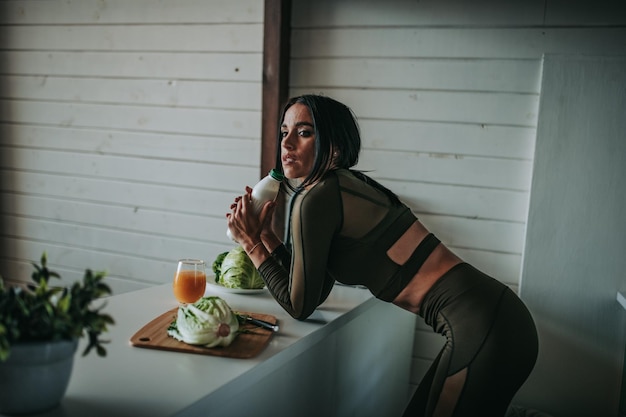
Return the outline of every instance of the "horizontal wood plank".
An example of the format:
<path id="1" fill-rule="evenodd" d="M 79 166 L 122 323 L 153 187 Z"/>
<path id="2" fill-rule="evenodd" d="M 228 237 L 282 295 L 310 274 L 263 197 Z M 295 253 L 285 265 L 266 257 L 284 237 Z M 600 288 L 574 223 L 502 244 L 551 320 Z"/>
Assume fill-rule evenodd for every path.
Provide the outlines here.
<path id="1" fill-rule="evenodd" d="M 145 132 L 247 138 L 259 140 L 261 111 L 163 107 L 149 106 L 58 102 L 41 102 L 21 100 L 2 100 L 0 104 L 0 122 L 42 125 L 70 128 L 91 128 L 114 129 Z"/>
<path id="2" fill-rule="evenodd" d="M 200 135 L 168 134 L 145 132 L 134 132 L 99 129 L 27 125 L 0 124 L 0 136 L 5 147 L 4 152 L 10 156 L 15 149 L 31 148 L 45 150 L 50 150 L 118 156 L 222 164 L 227 161 L 236 165 L 257 166 L 259 162 L 260 145 L 258 141 L 243 138 Z"/>
<path id="3" fill-rule="evenodd" d="M 140 51 L 197 52 L 256 53 L 262 49 L 263 24 L 261 22 L 252 24 L 220 23 L 218 24 L 200 24 L 192 25 L 181 23 L 165 25 L 159 24 L 141 25 L 54 25 L 0 26 L 0 38 L 5 40 L 2 44 L 2 49 L 13 50 L 40 50 L 89 52 L 98 51 Z"/>
<path id="4" fill-rule="evenodd" d="M 535 127 L 537 118 L 539 101 L 538 95 L 507 93 L 472 92 L 417 90 L 410 89 L 402 90 L 367 90 L 361 89 L 327 88 L 320 90 L 295 88 L 291 90 L 292 95 L 312 93 L 328 95 L 350 106 L 359 118 L 367 118 L 401 120 L 414 120 L 436 122 L 471 123 L 481 125 L 502 125 L 526 127 Z"/>
<path id="5" fill-rule="evenodd" d="M 358 118 L 362 137 L 362 145 L 364 149 L 414 152 L 516 159 L 532 160 L 534 156 L 534 150 L 536 131 L 535 127 L 504 126 L 481 124 L 462 123 L 428 122 L 417 120 L 403 120 Z"/>
<path id="6" fill-rule="evenodd" d="M 124 179 L 118 180 L 59 174 L 55 173 L 2 170 L 0 172 L 3 178 L 1 191 L 9 198 L 18 198 L 10 194 L 33 196 L 42 196 L 54 199 L 63 199 L 123 208 L 124 213 L 135 213 L 145 210 L 185 213 L 192 215 L 213 217 L 222 220 L 234 198 L 243 193 L 245 185 L 252 185 L 259 179 L 252 176 L 259 171 L 254 167 L 240 172 L 231 189 L 227 189 L 221 182 L 212 185 L 204 183 L 203 186 L 185 184 L 170 186 L 158 183 L 152 184 Z M 225 170 L 215 175 L 225 177 L 230 176 L 233 170 Z M 8 208 L 14 203 L 6 203 Z M 248 178 L 243 172 L 248 172 Z"/>
<path id="7" fill-rule="evenodd" d="M 528 191 L 530 187 L 530 181 L 532 169 L 532 162 L 523 160 L 510 160 L 486 158 L 449 154 L 425 154 L 413 152 L 378 151 L 364 150 L 356 168 L 370 173 L 373 177 L 389 180 L 393 179 L 440 184 L 495 188 L 520 191 Z"/>
<path id="8" fill-rule="evenodd" d="M 540 59 L 545 51 L 558 51 L 562 53 L 595 54 L 602 55 L 615 53 L 616 48 L 624 50 L 624 44 L 619 40 L 626 38 L 626 28 L 619 27 L 611 28 L 521 28 L 509 27 L 497 28 L 422 27 L 412 28 L 401 27 L 365 28 L 334 28 L 294 29 L 291 49 L 293 58 L 356 58 L 360 57 L 393 58 L 454 58 L 483 59 Z"/>
<path id="9" fill-rule="evenodd" d="M 4 153 L 1 158 L 2 166 L 6 169 L 19 169 L 43 173 L 107 180 L 116 180 L 158 185 L 171 185 L 204 189 L 228 190 L 239 189 L 244 172 L 252 173 L 248 177 L 258 180 L 258 167 L 244 168 L 231 165 L 222 165 L 203 163 L 192 163 L 173 160 L 141 159 L 119 156 L 105 156 L 81 153 L 15 148 L 9 156 Z"/>
<path id="10" fill-rule="evenodd" d="M 314 2 L 303 1 L 297 2 L 297 13 L 294 13 L 293 22 L 294 27 L 358 26 L 376 27 L 405 26 L 409 25 L 432 26 L 478 26 L 505 25 L 509 26 L 528 25 L 537 26 L 543 23 L 545 3 L 541 0 L 518 0 L 502 2 L 495 2 L 491 0 L 472 1 L 471 5 L 462 0 L 417 1 L 407 0 L 384 2 L 373 0 L 343 0 L 338 2 L 331 0 L 319 0 Z"/>
<path id="11" fill-rule="evenodd" d="M 541 63 L 539 59 L 512 59 L 506 60 L 484 59 L 440 59 L 418 58 L 348 58 L 338 57 L 336 58 L 301 58 L 292 60 L 290 85 L 294 88 L 304 87 L 309 88 L 328 88 L 332 87 L 347 88 L 398 89 L 419 89 L 449 91 L 484 91 L 526 93 L 538 94 L 540 89 Z"/>
<path id="12" fill-rule="evenodd" d="M 33 269 L 32 262 L 38 262 L 42 253 L 46 251 L 48 258 L 48 264 L 50 268 L 60 273 L 63 279 L 59 283 L 66 285 L 81 279 L 86 268 L 98 271 L 104 271 L 108 274 L 106 280 L 113 286 L 114 294 L 155 285 L 169 283 L 173 277 L 173 272 L 180 252 L 173 250 L 163 254 L 155 259 L 142 257 L 129 253 L 110 252 L 106 250 L 93 250 L 83 245 L 75 246 L 67 245 L 40 239 L 19 239 L 7 238 L 7 248 L 6 259 L 3 263 L 3 276 L 17 280 L 28 281 Z M 197 257 L 204 259 L 209 266 L 218 254 L 233 247 L 232 244 L 208 244 L 192 253 Z M 192 254 L 184 254 L 179 257 L 190 257 Z"/>
<path id="13" fill-rule="evenodd" d="M 0 4 L 0 23 L 25 24 L 103 24 L 117 23 L 134 24 L 159 23 L 222 23 L 226 22 L 239 23 L 258 23 L 263 21 L 263 3 L 256 0 L 239 0 L 235 2 L 228 0 L 213 0 L 209 2 L 193 0 L 177 0 L 173 2 L 156 2 L 152 0 L 108 0 L 104 2 L 97 0 L 82 0 L 78 2 L 45 1 L 35 0 L 2 0 Z"/>
<path id="14" fill-rule="evenodd" d="M 528 192 L 470 186 L 438 184 L 438 183 L 413 182 L 406 178 L 402 180 L 381 180 L 380 182 L 394 192 L 417 213 L 430 214 L 438 214 L 475 219 L 507 221 L 519 223 L 525 223 L 528 215 Z"/>
<path id="15" fill-rule="evenodd" d="M 93 225 L 110 230 L 141 233 L 150 235 L 174 238 L 182 236 L 191 240 L 207 241 L 228 243 L 225 232 L 226 228 L 226 215 L 234 197 L 229 195 L 227 200 L 222 202 L 221 206 L 215 203 L 214 212 L 208 208 L 203 212 L 203 206 L 189 207 L 194 201 L 174 201 L 169 206 L 160 209 L 143 207 L 105 204 L 97 202 L 45 196 L 19 195 L 12 196 L 3 209 L 8 214 L 36 219 L 55 221 L 61 223 L 83 225 Z"/>
<path id="16" fill-rule="evenodd" d="M 92 77 L 138 77 L 146 79 L 157 78 L 171 80 L 182 79 L 261 82 L 262 53 L 225 53 L 183 52 L 179 53 L 143 51 L 131 52 L 33 51 L 2 51 L 0 55 L 0 70 L 5 74 L 51 76 Z"/>
<path id="17" fill-rule="evenodd" d="M 234 243 L 226 239 L 224 229 L 220 228 L 219 234 L 225 237 L 223 241 L 212 242 L 208 239 L 202 240 L 189 239 L 181 235 L 177 237 L 169 237 L 102 228 L 97 226 L 67 223 L 33 218 L 9 216 L 4 217 L 10 220 L 5 234 L 14 239 L 26 242 L 31 241 L 39 242 L 50 248 L 79 248 L 93 252 L 95 256 L 103 258 L 98 262 L 108 262 L 104 267 L 113 275 L 131 277 L 156 284 L 169 282 L 176 259 L 188 257 L 204 259 L 216 256 L 219 251 L 234 247 Z M 206 231 L 208 237 L 210 230 L 207 222 L 198 223 L 198 228 Z M 120 263 L 127 257 L 126 262 Z M 37 258 L 41 255 L 36 253 Z"/>
<path id="18" fill-rule="evenodd" d="M 81 102 L 99 104 L 120 104 L 223 109 L 261 111 L 261 90 L 258 83 L 250 82 L 155 79 L 134 79 L 50 76 L 43 76 L 5 76 L 6 87 L 1 90 L 2 97 L 11 99 L 68 102 Z"/>

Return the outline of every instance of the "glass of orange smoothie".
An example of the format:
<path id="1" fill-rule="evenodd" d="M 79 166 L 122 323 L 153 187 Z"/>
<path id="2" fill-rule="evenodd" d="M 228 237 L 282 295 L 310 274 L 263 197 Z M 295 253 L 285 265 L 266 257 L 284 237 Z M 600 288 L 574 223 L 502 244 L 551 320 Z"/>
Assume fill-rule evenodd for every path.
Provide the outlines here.
<path id="1" fill-rule="evenodd" d="M 206 286 L 206 266 L 204 260 L 194 259 L 182 259 L 178 261 L 176 272 L 173 281 L 173 292 L 176 299 L 181 303 L 193 303 L 199 300 L 204 294 Z"/>

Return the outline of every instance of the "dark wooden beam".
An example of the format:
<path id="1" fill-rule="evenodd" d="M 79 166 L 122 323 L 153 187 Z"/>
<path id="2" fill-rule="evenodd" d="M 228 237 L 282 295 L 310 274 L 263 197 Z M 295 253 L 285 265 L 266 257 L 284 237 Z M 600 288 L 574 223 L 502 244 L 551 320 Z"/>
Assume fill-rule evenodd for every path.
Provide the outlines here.
<path id="1" fill-rule="evenodd" d="M 288 98 L 290 49 L 291 25 L 291 0 L 265 0 L 264 21 L 262 100 L 261 165 L 260 177 L 264 177 L 275 165 L 276 143 L 278 132 L 278 120 L 282 106 Z"/>

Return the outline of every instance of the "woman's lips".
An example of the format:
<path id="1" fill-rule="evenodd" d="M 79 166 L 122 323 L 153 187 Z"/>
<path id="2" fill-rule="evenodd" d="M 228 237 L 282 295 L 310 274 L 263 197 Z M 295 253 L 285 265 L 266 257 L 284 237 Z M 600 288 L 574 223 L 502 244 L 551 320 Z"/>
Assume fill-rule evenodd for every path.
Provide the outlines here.
<path id="1" fill-rule="evenodd" d="M 296 161 L 295 157 L 294 157 L 291 155 L 286 155 L 282 157 L 282 160 L 283 164 L 288 165 L 295 163 Z"/>

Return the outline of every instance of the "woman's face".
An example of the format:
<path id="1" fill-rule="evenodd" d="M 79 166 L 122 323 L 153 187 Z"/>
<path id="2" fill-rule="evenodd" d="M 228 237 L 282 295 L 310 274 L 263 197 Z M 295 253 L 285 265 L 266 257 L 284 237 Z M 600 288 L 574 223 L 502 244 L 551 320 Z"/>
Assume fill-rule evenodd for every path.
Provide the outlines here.
<path id="1" fill-rule="evenodd" d="M 315 134 L 312 117 L 307 106 L 297 102 L 286 110 L 281 127 L 281 160 L 284 173 L 286 178 L 291 179 L 296 179 L 303 181 L 309 174 L 313 168 L 315 156 Z"/>

